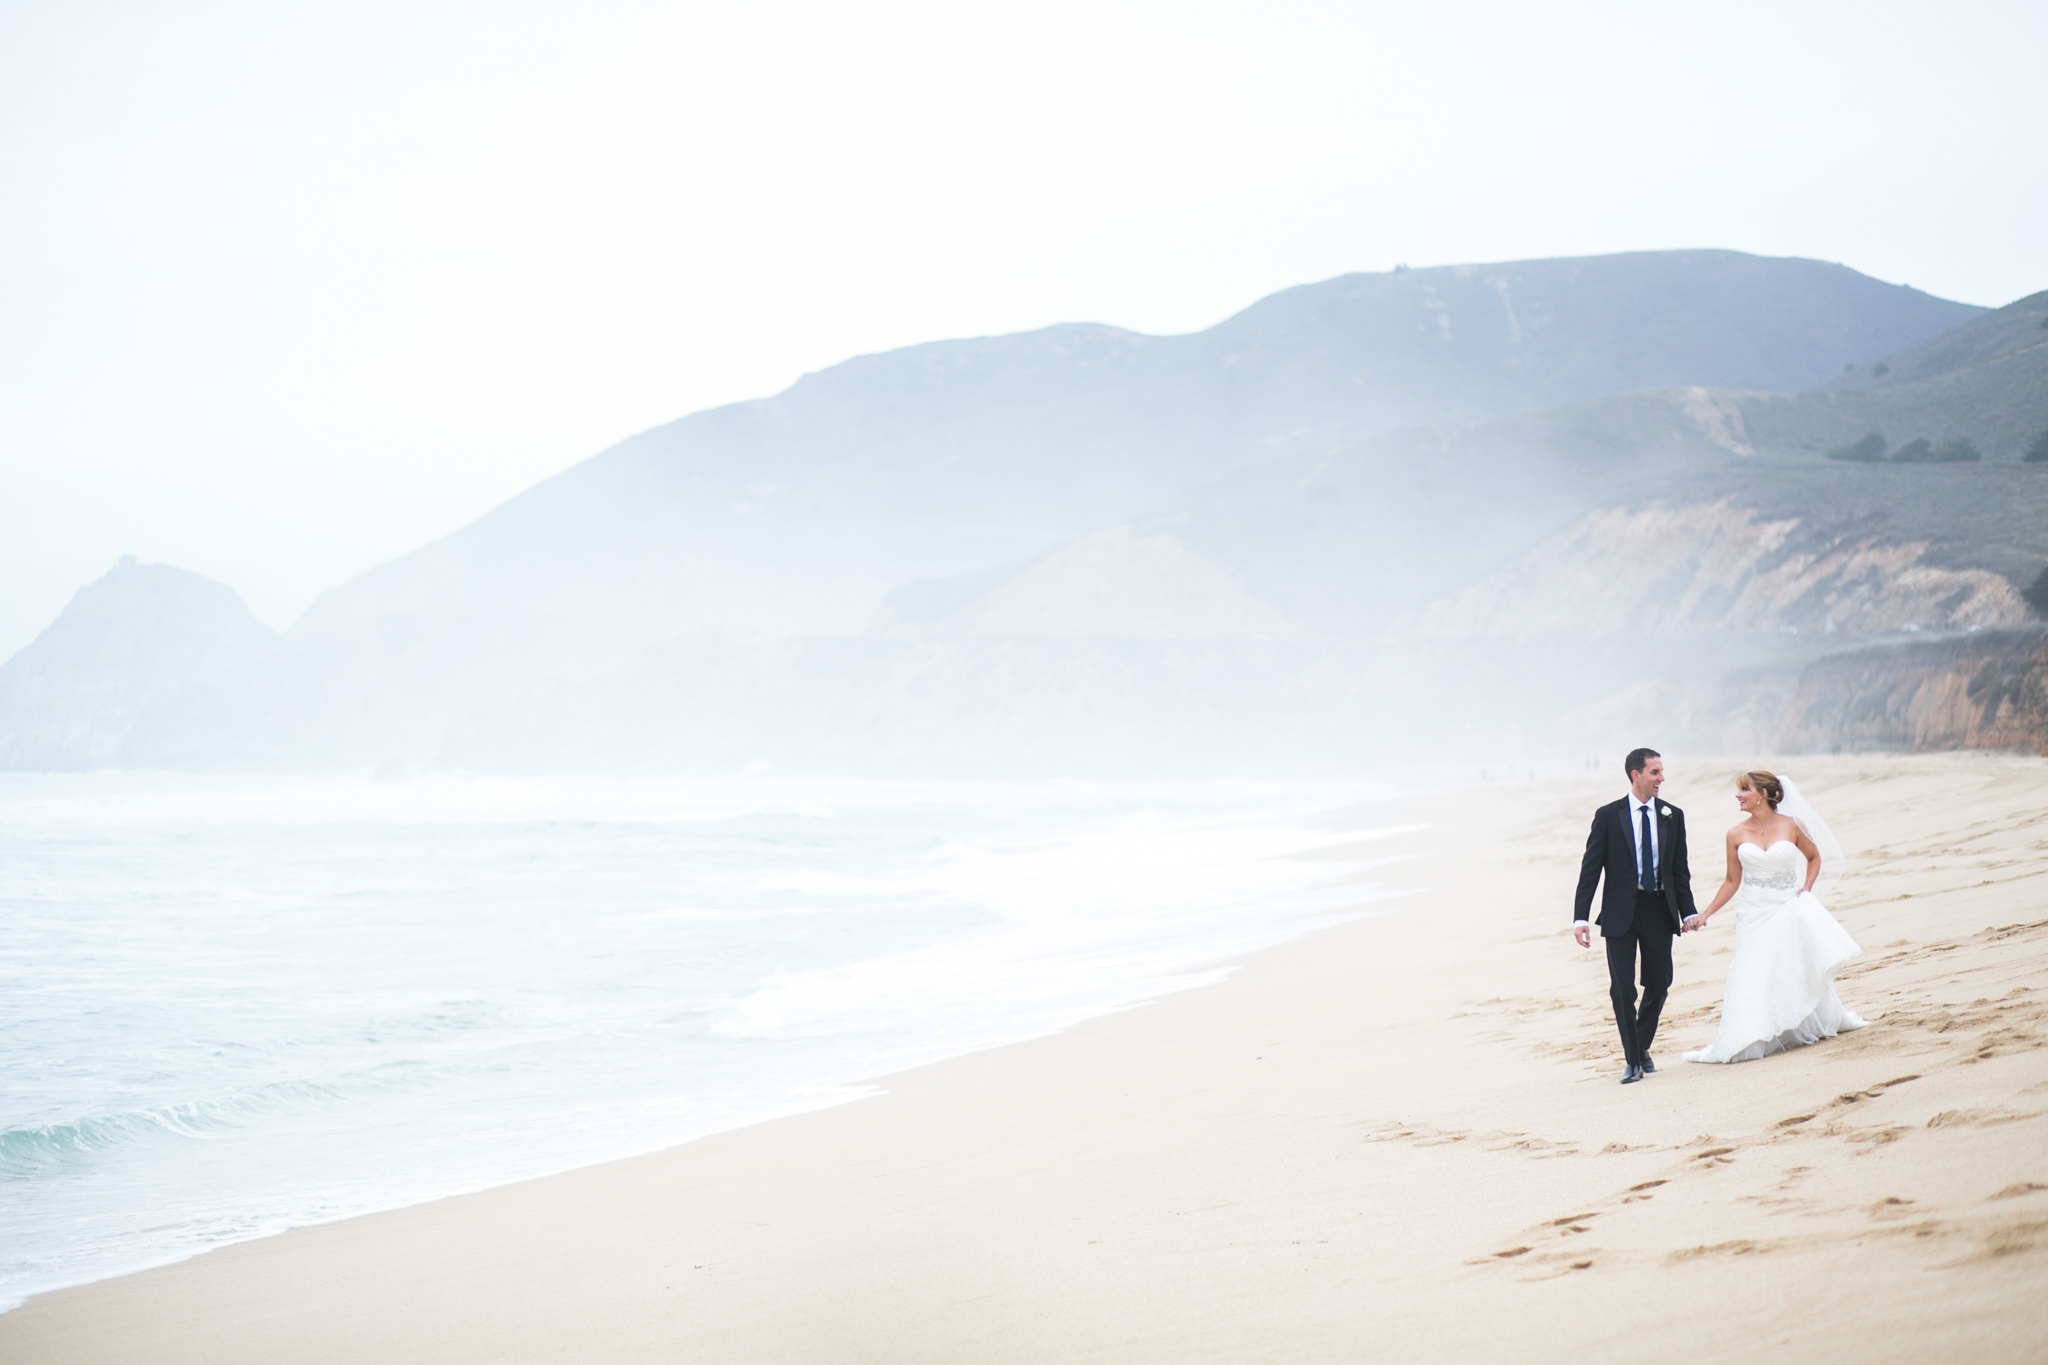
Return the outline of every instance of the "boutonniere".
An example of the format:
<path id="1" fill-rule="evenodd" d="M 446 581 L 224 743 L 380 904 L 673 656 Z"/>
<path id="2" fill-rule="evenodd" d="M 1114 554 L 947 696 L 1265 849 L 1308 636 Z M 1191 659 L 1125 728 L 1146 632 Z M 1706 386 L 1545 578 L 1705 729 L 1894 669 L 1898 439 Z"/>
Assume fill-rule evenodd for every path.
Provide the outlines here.
<path id="1" fill-rule="evenodd" d="M 1665 817 L 1669 818 L 1672 814 L 1672 810 L 1668 805 L 1661 808 L 1661 814 Z"/>

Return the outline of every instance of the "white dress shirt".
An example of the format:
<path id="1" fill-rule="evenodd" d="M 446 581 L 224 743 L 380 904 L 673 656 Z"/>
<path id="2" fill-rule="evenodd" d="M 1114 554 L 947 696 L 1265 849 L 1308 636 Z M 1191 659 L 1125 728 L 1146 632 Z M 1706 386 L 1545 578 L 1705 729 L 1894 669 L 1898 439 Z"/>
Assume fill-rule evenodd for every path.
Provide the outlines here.
<path id="1" fill-rule="evenodd" d="M 1639 843 L 1642 825 L 1641 812 L 1646 809 L 1650 812 L 1650 840 L 1653 859 L 1658 859 L 1658 800 L 1654 797 L 1647 801 L 1638 799 L 1631 788 L 1628 794 L 1628 825 L 1631 837 L 1635 871 L 1632 877 L 1632 886 L 1641 879 L 1642 853 Z M 1663 869 L 1659 858 L 1653 865 L 1661 883 Z M 1588 919 L 1574 920 L 1574 928 L 1591 923 Z"/>

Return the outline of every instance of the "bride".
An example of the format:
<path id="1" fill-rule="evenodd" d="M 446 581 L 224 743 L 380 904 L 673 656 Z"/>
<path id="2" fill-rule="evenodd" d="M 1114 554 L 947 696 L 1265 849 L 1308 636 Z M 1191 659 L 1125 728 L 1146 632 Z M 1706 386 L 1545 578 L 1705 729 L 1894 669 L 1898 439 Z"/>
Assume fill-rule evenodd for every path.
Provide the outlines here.
<path id="1" fill-rule="evenodd" d="M 1717 1037 L 1709 1047 L 1684 1054 L 1686 1060 L 1711 1063 L 1747 1061 L 1865 1026 L 1866 1021 L 1840 1004 L 1832 981 L 1837 971 L 1861 950 L 1812 893 L 1826 866 L 1831 884 L 1839 878 L 1842 861 L 1839 845 L 1790 781 L 1761 770 L 1738 775 L 1736 800 L 1746 817 L 1727 832 L 1727 876 L 1712 902 L 1687 928 L 1699 929 L 1732 900 L 1737 913 L 1736 948 L 1726 982 Z"/>

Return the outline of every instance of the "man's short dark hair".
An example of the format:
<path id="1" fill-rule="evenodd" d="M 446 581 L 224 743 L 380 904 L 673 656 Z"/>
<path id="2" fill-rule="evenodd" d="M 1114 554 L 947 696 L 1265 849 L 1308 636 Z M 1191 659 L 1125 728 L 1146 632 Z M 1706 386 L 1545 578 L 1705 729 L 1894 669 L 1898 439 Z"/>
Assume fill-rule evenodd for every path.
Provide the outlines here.
<path id="1" fill-rule="evenodd" d="M 1631 779 L 1646 768 L 1649 760 L 1662 757 L 1657 751 L 1646 748 L 1638 748 L 1630 751 L 1625 760 L 1625 773 Z"/>

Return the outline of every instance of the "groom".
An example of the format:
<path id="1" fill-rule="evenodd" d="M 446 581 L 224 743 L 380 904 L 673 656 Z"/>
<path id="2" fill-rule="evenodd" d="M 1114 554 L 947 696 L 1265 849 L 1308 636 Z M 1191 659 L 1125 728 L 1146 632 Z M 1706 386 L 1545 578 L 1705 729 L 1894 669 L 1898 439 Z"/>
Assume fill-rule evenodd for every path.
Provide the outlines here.
<path id="1" fill-rule="evenodd" d="M 1630 794 L 1596 810 L 1583 859 L 1575 900 L 1573 932 L 1579 947 L 1590 947 L 1589 915 L 1597 883 L 1606 875 L 1599 922 L 1607 953 L 1611 997 L 1626 1059 L 1622 1084 L 1634 1083 L 1656 1069 L 1649 1053 L 1673 976 L 1673 937 L 1692 927 L 1697 912 L 1690 883 L 1683 812 L 1657 798 L 1665 776 L 1660 754 L 1638 747 L 1624 760 Z M 1638 1006 L 1635 980 L 1640 956 L 1642 995 Z"/>

